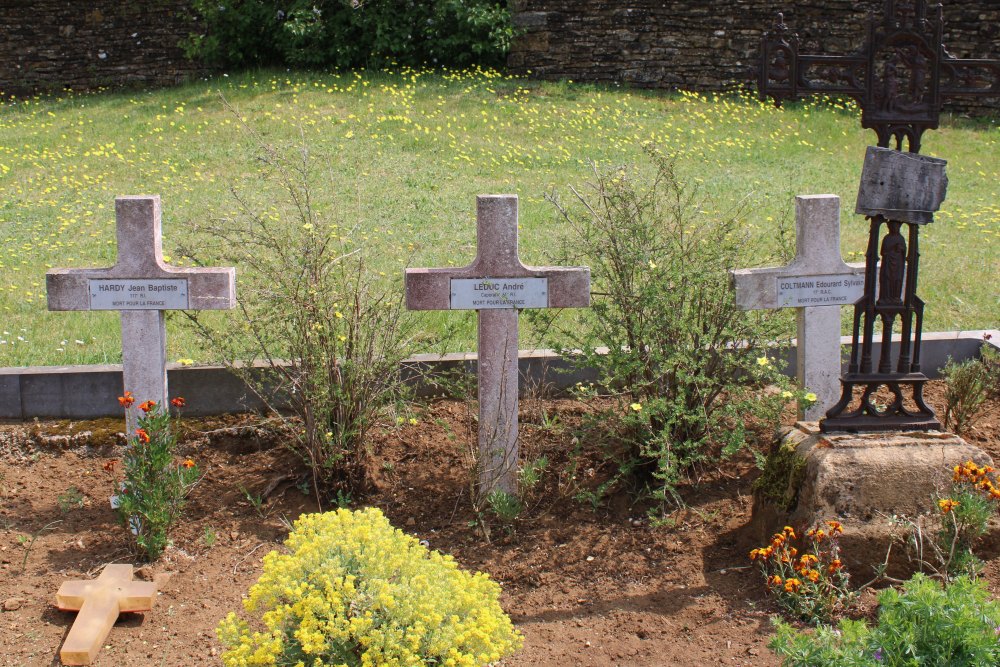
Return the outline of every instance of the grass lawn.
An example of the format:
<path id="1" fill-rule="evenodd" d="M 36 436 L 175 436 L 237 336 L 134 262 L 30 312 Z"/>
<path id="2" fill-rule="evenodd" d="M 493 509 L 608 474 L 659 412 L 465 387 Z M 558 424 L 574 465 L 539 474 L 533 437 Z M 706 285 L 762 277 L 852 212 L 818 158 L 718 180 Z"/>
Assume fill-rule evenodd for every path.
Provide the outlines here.
<path id="1" fill-rule="evenodd" d="M 719 209 L 746 197 L 753 203 L 746 223 L 761 234 L 776 235 L 781 221 L 789 226 L 794 194 L 836 193 L 843 199 L 843 255 L 849 262 L 862 260 L 867 224 L 852 213 L 864 152 L 875 134 L 861 129 L 854 106 L 824 99 L 781 110 L 743 98 L 661 93 L 515 79 L 490 71 L 440 74 L 404 71 L 392 73 L 357 72 L 334 74 L 261 72 L 219 77 L 165 90 L 15 100 L 0 107 L 0 366 L 119 362 L 118 317 L 110 312 L 47 312 L 44 271 L 53 267 L 111 266 L 115 258 L 114 196 L 124 194 L 160 194 L 163 206 L 164 253 L 175 256 L 196 222 L 231 215 L 236 208 L 229 188 L 257 169 L 248 137 L 224 99 L 268 141 L 290 147 L 306 145 L 326 187 L 317 194 L 317 207 L 330 221 L 399 239 L 399 255 L 385 258 L 383 272 L 402 275 L 401 256 L 412 266 L 462 265 L 475 255 L 475 195 L 482 193 L 518 193 L 521 202 L 522 260 L 540 264 L 563 231 L 545 192 L 569 196 L 569 186 L 584 187 L 594 162 L 600 168 L 640 160 L 642 142 L 651 141 L 678 157 L 679 171 L 692 186 L 702 187 Z M 942 129 L 925 134 L 924 153 L 948 159 L 949 195 L 935 223 L 923 230 L 920 295 L 928 302 L 925 331 L 996 327 L 1000 321 L 1000 295 L 994 279 L 1000 274 L 1000 128 L 996 123 L 947 119 Z M 169 320 L 169 359 L 210 360 L 175 315 Z M 472 314 L 424 314 L 429 330 L 457 320 L 464 331 L 456 345 L 473 348 Z M 527 331 L 521 347 L 532 344 Z"/>

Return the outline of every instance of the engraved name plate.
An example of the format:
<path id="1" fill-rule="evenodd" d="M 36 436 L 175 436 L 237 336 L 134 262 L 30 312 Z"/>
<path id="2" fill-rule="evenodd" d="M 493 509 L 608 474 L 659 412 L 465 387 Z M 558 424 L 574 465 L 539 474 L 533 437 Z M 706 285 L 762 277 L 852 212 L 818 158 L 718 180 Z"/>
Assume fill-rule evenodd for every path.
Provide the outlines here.
<path id="1" fill-rule="evenodd" d="M 464 309 L 543 308 L 548 308 L 548 278 L 483 278 L 481 279 L 451 279 L 450 284 L 451 292 L 450 309 Z"/>
<path id="2" fill-rule="evenodd" d="M 778 307 L 798 307 L 853 304 L 862 296 L 864 284 L 863 277 L 847 274 L 837 275 L 786 277 L 776 277 Z"/>
<path id="3" fill-rule="evenodd" d="M 188 279 L 91 279 L 89 282 L 90 310 L 171 310 L 188 308 Z"/>

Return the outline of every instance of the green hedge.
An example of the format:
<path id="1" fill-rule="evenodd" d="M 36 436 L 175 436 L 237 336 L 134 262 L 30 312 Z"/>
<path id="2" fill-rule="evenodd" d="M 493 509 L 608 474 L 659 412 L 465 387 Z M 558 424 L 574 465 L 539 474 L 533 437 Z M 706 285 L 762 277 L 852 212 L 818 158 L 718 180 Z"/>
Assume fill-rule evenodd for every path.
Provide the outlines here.
<path id="1" fill-rule="evenodd" d="M 389 64 L 417 67 L 462 67 L 475 64 L 494 66 L 503 65 L 513 32 L 507 1 L 466 0 L 192 0 L 193 8 L 200 18 L 199 30 L 191 35 L 185 45 L 189 57 L 217 67 L 287 66 L 348 68 L 361 67 L 379 67 Z"/>

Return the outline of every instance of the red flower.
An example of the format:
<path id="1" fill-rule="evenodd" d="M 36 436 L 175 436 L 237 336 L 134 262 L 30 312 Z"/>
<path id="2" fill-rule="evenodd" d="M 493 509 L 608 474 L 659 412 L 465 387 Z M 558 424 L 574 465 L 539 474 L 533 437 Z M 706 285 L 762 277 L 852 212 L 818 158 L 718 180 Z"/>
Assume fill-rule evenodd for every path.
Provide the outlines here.
<path id="1" fill-rule="evenodd" d="M 182 464 L 183 467 L 187 468 L 191 468 L 195 466 L 195 462 L 191 459 L 186 459 Z"/>
<path id="2" fill-rule="evenodd" d="M 145 429 L 140 428 L 136 430 L 136 434 L 140 442 L 145 444 L 150 442 L 150 437 L 148 433 L 147 433 Z"/>
<path id="3" fill-rule="evenodd" d="M 177 408 L 183 408 L 186 403 L 185 399 L 182 397 L 175 397 L 170 401 L 173 406 Z"/>
<path id="4" fill-rule="evenodd" d="M 144 413 L 148 413 L 156 407 L 156 403 L 151 400 L 147 400 L 139 405 L 139 407 Z"/>
<path id="5" fill-rule="evenodd" d="M 135 400 L 130 391 L 125 391 L 123 396 L 118 397 L 118 401 L 122 407 L 126 409 L 132 406 Z"/>

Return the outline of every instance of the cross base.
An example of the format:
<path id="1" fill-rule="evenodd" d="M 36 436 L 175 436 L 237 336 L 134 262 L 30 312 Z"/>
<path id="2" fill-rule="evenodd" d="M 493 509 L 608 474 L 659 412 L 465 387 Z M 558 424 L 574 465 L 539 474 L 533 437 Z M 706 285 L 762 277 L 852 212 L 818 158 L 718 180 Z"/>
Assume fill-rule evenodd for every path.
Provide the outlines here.
<path id="1" fill-rule="evenodd" d="M 942 426 L 923 398 L 923 388 L 928 379 L 923 373 L 893 374 L 870 373 L 866 374 L 854 373 L 841 377 L 842 393 L 840 401 L 827 412 L 827 416 L 819 424 L 820 431 L 825 433 L 838 432 L 872 432 L 941 430 Z M 883 408 L 873 403 L 873 395 L 879 386 L 886 386 L 893 395 L 892 403 Z M 854 410 L 847 410 L 853 401 L 855 387 L 863 387 L 859 404 Z M 912 400 L 915 408 L 906 408 L 902 387 L 910 387 Z"/>

